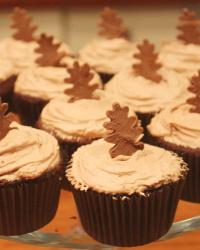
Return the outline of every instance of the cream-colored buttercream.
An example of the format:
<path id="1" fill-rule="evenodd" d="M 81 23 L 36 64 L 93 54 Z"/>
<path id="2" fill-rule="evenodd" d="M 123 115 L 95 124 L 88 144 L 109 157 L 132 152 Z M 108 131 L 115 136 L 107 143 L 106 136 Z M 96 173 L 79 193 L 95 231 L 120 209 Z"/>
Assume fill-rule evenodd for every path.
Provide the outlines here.
<path id="1" fill-rule="evenodd" d="M 0 181 L 6 181 L 10 182 L 18 180 L 33 179 L 38 177 L 59 167 L 60 161 L 60 156 L 58 143 L 54 137 L 43 131 L 29 127 L 24 126 L 20 125 L 13 121 L 10 126 L 12 128 L 4 138 L 0 142 Z"/>
<path id="2" fill-rule="evenodd" d="M 65 83 L 64 80 L 70 76 L 66 68 L 56 67 L 52 67 L 48 66 L 50 67 L 32 67 L 23 71 L 18 77 L 17 82 L 16 80 L 14 92 L 17 94 L 28 96 L 34 98 L 38 98 L 42 100 L 48 101 L 59 95 L 64 93 L 64 92 L 67 88 L 71 88 L 73 86 L 69 83 Z M 94 71 L 92 71 L 94 75 L 94 76 L 91 81 L 90 84 L 95 84 L 95 83 L 99 84 L 100 89 L 102 86 L 101 81 L 99 75 Z"/>
<path id="3" fill-rule="evenodd" d="M 13 67 L 12 63 L 7 60 L 0 58 L 0 87 L 2 82 L 3 82 L 12 76 L 13 76 Z"/>
<path id="4" fill-rule="evenodd" d="M 162 76 L 162 80 L 158 83 L 152 81 L 141 76 L 135 74 L 132 68 L 122 71 L 116 75 L 107 83 L 106 87 L 106 91 L 111 95 L 114 100 L 126 105 L 133 107 L 134 110 L 142 113 L 157 112 L 165 107 L 165 106 L 178 99 L 182 99 L 188 95 L 187 87 L 189 86 L 189 80 L 184 76 L 176 72 L 162 67 L 158 72 Z"/>
<path id="5" fill-rule="evenodd" d="M 98 72 L 113 74 L 117 73 L 123 69 L 128 67 L 136 60 L 132 57 L 137 51 L 137 49 L 136 44 L 122 38 L 116 38 L 114 39 L 96 39 L 81 49 L 79 53 L 81 59 L 89 64 L 94 67 L 94 69 Z"/>
<path id="6" fill-rule="evenodd" d="M 187 45 L 177 41 L 178 42 L 174 41 L 175 42 L 166 43 L 168 42 L 162 44 L 159 56 L 159 60 L 165 67 L 178 71 L 178 72 L 187 74 L 190 76 L 200 70 L 200 45 L 191 44 L 187 44 Z"/>
<path id="7" fill-rule="evenodd" d="M 39 123 L 42 128 L 55 135 L 60 139 L 65 141 L 86 142 L 99 138 L 105 135 L 106 131 L 102 124 L 107 120 L 106 111 L 111 110 L 112 108 L 112 103 L 111 99 L 102 96 L 100 99 L 81 99 L 74 102 L 68 102 L 68 98 L 64 96 L 52 100 L 46 105 L 41 114 Z M 130 115 L 134 115 L 134 111 L 130 111 Z M 98 94 L 103 95 L 103 92 Z"/>
<path id="8" fill-rule="evenodd" d="M 79 148 L 73 155 L 72 161 L 66 173 L 68 178 L 76 189 L 85 190 L 91 189 L 100 192 L 115 194 L 131 194 L 136 193 L 143 194 L 148 190 L 154 188 L 158 188 L 163 185 L 175 182 L 181 178 L 183 172 L 186 168 L 181 159 L 172 153 L 161 148 L 145 144 L 143 150 L 139 150 L 135 153 L 127 160 L 120 160 L 110 157 L 109 150 L 113 145 L 101 139 L 93 142 L 93 143 Z"/>
<path id="9" fill-rule="evenodd" d="M 169 107 L 158 114 L 153 118 L 148 128 L 151 134 L 154 136 L 163 138 L 165 141 L 179 145 L 187 147 L 194 148 L 192 149 L 200 148 L 200 113 L 193 113 L 189 110 L 193 107 L 185 102 L 183 103 L 174 105 Z"/>

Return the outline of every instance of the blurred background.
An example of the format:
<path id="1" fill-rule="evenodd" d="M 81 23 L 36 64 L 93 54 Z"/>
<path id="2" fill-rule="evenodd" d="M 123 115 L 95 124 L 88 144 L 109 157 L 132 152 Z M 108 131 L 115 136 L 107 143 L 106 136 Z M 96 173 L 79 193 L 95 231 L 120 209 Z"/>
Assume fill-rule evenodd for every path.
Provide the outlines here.
<path id="1" fill-rule="evenodd" d="M 45 31 L 54 35 L 64 41 L 69 43 L 75 51 L 97 35 L 97 24 L 99 13 L 104 6 L 108 6 L 116 8 L 122 16 L 126 25 L 128 26 L 131 32 L 133 40 L 139 41 L 147 37 L 153 42 L 159 45 L 164 40 L 170 40 L 175 39 L 177 19 L 180 11 L 184 6 L 196 11 L 200 15 L 200 0 L 106 0 L 108 1 L 102 0 L 0 0 L 0 13 L 1 17 L 0 28 L 0 38 L 10 35 L 9 25 L 10 21 L 9 16 L 13 6 L 25 7 L 30 11 L 35 23 L 39 26 L 39 30 L 44 32 Z"/>

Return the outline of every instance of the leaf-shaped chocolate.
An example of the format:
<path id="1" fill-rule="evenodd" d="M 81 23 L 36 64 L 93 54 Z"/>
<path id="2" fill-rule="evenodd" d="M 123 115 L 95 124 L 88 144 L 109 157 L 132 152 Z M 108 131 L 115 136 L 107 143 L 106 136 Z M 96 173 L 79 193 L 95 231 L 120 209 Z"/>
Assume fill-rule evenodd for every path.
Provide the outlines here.
<path id="1" fill-rule="evenodd" d="M 192 112 L 196 113 L 200 113 L 200 72 L 199 70 L 197 77 L 196 75 L 191 78 L 190 87 L 189 85 L 188 90 L 194 94 L 194 97 L 192 97 L 188 99 L 187 98 L 187 103 L 191 104 L 193 107 L 189 110 Z"/>
<path id="2" fill-rule="evenodd" d="M 8 113 L 6 116 L 6 114 L 8 110 L 8 104 L 6 103 L 1 103 L 1 99 L 0 101 L 0 140 L 1 140 L 6 136 L 10 129 L 9 126 L 11 122 L 10 118 L 9 120 L 10 115 Z"/>

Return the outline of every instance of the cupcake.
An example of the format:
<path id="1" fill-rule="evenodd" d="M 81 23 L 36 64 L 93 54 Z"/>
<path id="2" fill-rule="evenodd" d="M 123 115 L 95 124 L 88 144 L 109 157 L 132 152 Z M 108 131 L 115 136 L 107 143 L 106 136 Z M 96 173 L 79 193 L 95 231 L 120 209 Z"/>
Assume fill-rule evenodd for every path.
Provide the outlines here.
<path id="1" fill-rule="evenodd" d="M 112 120 L 103 126 L 110 131 L 104 139 L 96 140 L 90 144 L 80 147 L 74 154 L 70 165 L 67 170 L 66 175 L 72 186 L 74 197 L 82 225 L 86 232 L 96 240 L 106 244 L 123 247 L 143 245 L 156 240 L 166 234 L 172 224 L 178 201 L 182 190 L 187 169 L 181 158 L 168 151 L 158 147 L 142 143 L 141 140 L 143 131 L 136 117 L 130 116 L 128 108 L 115 104 L 112 111 L 108 111 L 107 115 Z"/>
<path id="2" fill-rule="evenodd" d="M 11 122 L 9 115 L 5 115 L 8 107 L 6 103 L 0 103 L 0 201 L 0 216 L 1 220 L 0 227 L 0 235 L 20 235 L 34 231 L 44 226 L 52 220 L 56 212 L 59 199 L 61 178 L 60 177 L 60 166 L 61 168 L 60 156 L 58 144 L 54 137 L 43 131 L 20 125 L 15 122 Z"/>
<path id="3" fill-rule="evenodd" d="M 141 61 L 127 69 L 122 71 L 116 75 L 107 83 L 106 88 L 107 93 L 109 93 L 115 101 L 119 102 L 133 108 L 142 122 L 142 124 L 146 133 L 146 126 L 150 121 L 153 116 L 167 105 L 176 100 L 182 98 L 187 94 L 187 87 L 189 83 L 188 79 L 184 76 L 172 70 L 167 69 L 157 62 L 157 55 L 154 51 L 154 46 L 145 39 L 142 44 L 138 45 L 139 53 L 134 56 Z M 145 135 L 145 140 L 147 139 Z"/>
<path id="4" fill-rule="evenodd" d="M 122 19 L 118 15 L 115 11 L 109 8 L 105 8 L 101 14 L 101 21 L 99 24 L 100 30 L 99 34 L 101 38 L 95 39 L 82 48 L 79 53 L 81 59 L 86 62 L 94 68 L 101 76 L 104 83 L 105 83 L 114 76 L 113 75 L 117 73 L 129 65 L 133 54 L 136 50 L 136 45 L 132 42 L 128 40 L 127 35 L 128 37 L 128 32 L 126 27 L 124 27 Z"/>
<path id="5" fill-rule="evenodd" d="M 196 13 L 187 9 L 183 9 L 179 19 L 179 24 L 177 28 L 180 32 L 177 37 L 177 41 L 168 42 L 164 42 L 161 47 L 159 58 L 159 61 L 166 67 L 170 69 L 176 70 L 178 72 L 190 77 L 191 76 L 200 69 L 200 27 L 199 20 L 196 15 Z"/>
<path id="6" fill-rule="evenodd" d="M 188 164 L 189 168 L 189 172 L 183 192 L 182 199 L 193 202 L 197 202 L 200 203 L 200 105 L 200 71 L 198 76 L 194 76 L 191 81 L 191 85 L 189 89 L 192 93 L 192 97 L 188 98 L 187 100 L 173 105 L 167 108 L 155 116 L 148 127 L 149 132 L 152 137 L 152 143 L 159 145 L 164 148 L 173 151 L 179 155 L 183 157 L 184 161 Z"/>
<path id="7" fill-rule="evenodd" d="M 87 65 L 80 66 L 78 63 L 75 63 L 73 68 L 69 68 L 70 78 L 67 79 L 67 82 L 72 83 L 71 87 L 66 90 L 64 95 L 58 97 L 51 100 L 44 108 L 40 116 L 38 127 L 45 130 L 53 135 L 58 139 L 64 161 L 64 166 L 66 166 L 75 150 L 82 145 L 90 143 L 94 140 L 101 138 L 105 135 L 106 131 L 102 124 L 107 120 L 106 111 L 112 107 L 112 100 L 106 96 L 103 91 L 98 89 L 98 84 L 90 85 L 93 75 Z M 134 114 L 133 110 L 131 114 Z"/>

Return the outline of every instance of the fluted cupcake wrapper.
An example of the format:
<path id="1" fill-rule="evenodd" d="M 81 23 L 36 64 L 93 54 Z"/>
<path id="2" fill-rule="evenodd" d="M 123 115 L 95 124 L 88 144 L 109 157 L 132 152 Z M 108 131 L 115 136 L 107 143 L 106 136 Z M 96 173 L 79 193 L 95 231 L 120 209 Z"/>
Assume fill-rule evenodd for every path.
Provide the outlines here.
<path id="1" fill-rule="evenodd" d="M 18 94 L 14 94 L 14 99 L 13 108 L 16 114 L 17 113 L 19 115 L 21 120 L 24 125 L 31 126 L 36 126 L 36 124 L 39 118 L 41 112 L 44 107 L 48 102 L 46 101 L 39 100 L 32 98 L 22 96 Z"/>
<path id="2" fill-rule="evenodd" d="M 13 100 L 13 92 L 14 84 L 16 80 L 16 76 L 14 75 L 12 76 L 6 80 L 1 83 L 0 84 L 1 88 L 0 89 L 0 97 L 2 98 L 2 102 L 5 102 L 9 104 L 9 110 L 12 110 Z"/>
<path id="3" fill-rule="evenodd" d="M 58 204 L 60 192 L 60 170 L 45 175 L 33 180 L 21 181 L 13 183 L 2 183 L 0 186 L 0 235 L 19 235 L 31 232 L 36 230 L 42 227 L 48 223 L 52 220 L 56 212 Z"/>
<path id="4" fill-rule="evenodd" d="M 151 144 L 153 144 L 174 152 L 184 159 L 183 160 L 188 164 L 189 169 L 188 176 L 187 176 L 181 199 L 192 202 L 196 203 L 200 203 L 200 150 L 195 150 L 181 146 L 176 145 L 165 141 L 162 139 L 155 137 L 151 136 Z"/>
<path id="5" fill-rule="evenodd" d="M 101 79 L 103 84 L 105 85 L 107 82 L 111 80 L 114 75 L 114 74 L 103 73 L 99 73 Z"/>
<path id="6" fill-rule="evenodd" d="M 182 179 L 172 184 L 167 185 L 155 190 L 152 190 L 149 194 L 144 196 L 140 195 L 133 195 L 127 196 L 119 195 L 115 196 L 108 194 L 100 193 L 91 190 L 85 191 L 81 191 L 73 188 L 73 193 L 81 221 L 83 227 L 88 234 L 96 240 L 106 244 L 124 247 L 144 245 L 158 239 L 162 236 L 167 233 L 172 224 L 181 192 L 185 181 Z"/>
<path id="7" fill-rule="evenodd" d="M 154 116 L 156 114 L 152 113 L 144 113 L 136 112 L 137 115 L 139 120 L 141 120 L 142 126 L 144 130 L 144 136 L 142 140 L 146 143 L 149 143 L 149 139 L 148 134 L 149 136 L 147 129 L 147 124 L 148 126 L 151 120 Z"/>

